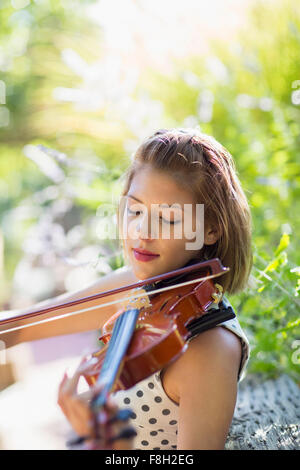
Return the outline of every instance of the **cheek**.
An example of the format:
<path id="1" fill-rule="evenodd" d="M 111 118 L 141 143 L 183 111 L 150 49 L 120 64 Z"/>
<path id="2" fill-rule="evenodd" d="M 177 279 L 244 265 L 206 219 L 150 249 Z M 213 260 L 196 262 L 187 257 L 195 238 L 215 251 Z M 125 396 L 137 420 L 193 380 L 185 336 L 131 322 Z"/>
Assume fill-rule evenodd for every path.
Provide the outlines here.
<path id="1" fill-rule="evenodd" d="M 178 240 L 166 240 L 167 243 L 163 246 L 160 252 L 162 253 L 161 260 L 162 265 L 165 271 L 170 271 L 181 268 L 183 266 L 194 256 L 194 252 L 190 251 L 191 250 L 186 250 L 186 239 Z"/>
<path id="2" fill-rule="evenodd" d="M 171 238 L 168 240 L 161 240 L 160 243 L 161 250 L 159 251 L 164 254 L 164 258 L 173 258 L 174 260 L 174 255 L 177 256 L 175 257 L 184 255 L 185 251 L 185 246 L 186 240 L 184 239 L 175 239 Z"/>

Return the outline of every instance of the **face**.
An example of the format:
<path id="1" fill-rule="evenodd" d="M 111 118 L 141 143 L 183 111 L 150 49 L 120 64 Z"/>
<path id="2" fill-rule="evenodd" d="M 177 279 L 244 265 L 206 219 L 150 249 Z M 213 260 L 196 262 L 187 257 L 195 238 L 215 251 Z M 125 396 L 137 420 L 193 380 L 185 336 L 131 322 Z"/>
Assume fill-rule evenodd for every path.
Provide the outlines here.
<path id="1" fill-rule="evenodd" d="M 173 179 L 165 173 L 145 166 L 134 177 L 125 199 L 124 217 L 123 221 L 126 220 L 127 228 L 123 233 L 126 255 L 136 277 L 141 280 L 183 267 L 188 261 L 195 257 L 202 245 L 196 249 L 187 249 L 187 245 L 193 242 L 191 236 L 199 225 L 199 219 L 194 198 L 191 192 L 183 188 Z M 215 243 L 216 239 L 215 232 L 208 227 L 206 232 L 202 222 L 203 240 L 205 244 Z M 135 250 L 145 250 L 158 256 L 147 257 L 138 254 Z M 187 225 L 193 232 L 183 229 Z M 180 238 L 174 236 L 176 231 L 180 234 Z"/>

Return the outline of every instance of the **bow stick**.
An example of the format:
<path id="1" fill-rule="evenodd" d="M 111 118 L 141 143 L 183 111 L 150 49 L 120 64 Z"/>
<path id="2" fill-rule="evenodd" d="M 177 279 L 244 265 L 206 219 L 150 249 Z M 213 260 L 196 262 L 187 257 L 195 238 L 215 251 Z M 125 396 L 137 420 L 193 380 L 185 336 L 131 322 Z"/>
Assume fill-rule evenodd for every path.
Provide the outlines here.
<path id="1" fill-rule="evenodd" d="M 180 287 L 186 285 L 218 277 L 229 271 L 230 268 L 223 267 L 219 259 L 216 258 L 205 262 L 198 263 L 147 279 L 131 285 L 125 286 L 101 293 L 68 302 L 54 306 L 45 308 L 32 312 L 13 316 L 0 319 L 0 326 L 38 316 L 57 310 L 74 306 L 89 302 L 103 297 L 116 294 L 126 290 L 134 289 L 138 290 L 143 288 L 144 286 L 186 273 L 195 271 L 198 269 L 204 269 L 213 265 L 214 269 L 219 268 L 221 272 L 216 272 L 210 275 L 161 288 L 152 290 L 146 293 L 150 295 Z M 0 335 L 6 333 L 14 331 L 32 326 L 57 320 L 57 319 L 79 314 L 125 301 L 145 296 L 145 291 L 131 296 L 96 305 L 67 313 L 57 314 L 52 317 L 5 329 L 0 331 Z"/>

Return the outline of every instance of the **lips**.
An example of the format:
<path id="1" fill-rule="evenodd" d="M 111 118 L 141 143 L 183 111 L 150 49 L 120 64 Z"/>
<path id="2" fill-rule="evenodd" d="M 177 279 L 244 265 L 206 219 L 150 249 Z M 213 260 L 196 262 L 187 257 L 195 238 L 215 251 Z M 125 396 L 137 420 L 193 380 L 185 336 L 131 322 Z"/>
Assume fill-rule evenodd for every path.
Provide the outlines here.
<path id="1" fill-rule="evenodd" d="M 134 251 L 135 251 L 142 254 L 146 255 L 155 256 L 159 256 L 159 255 L 146 250 L 140 249 L 134 249 Z"/>
<path id="2" fill-rule="evenodd" d="M 146 262 L 154 260 L 160 256 L 161 255 L 153 254 L 145 250 L 135 249 L 133 249 L 133 251 L 135 258 L 139 261 Z M 152 254 L 149 254 L 150 253 Z"/>

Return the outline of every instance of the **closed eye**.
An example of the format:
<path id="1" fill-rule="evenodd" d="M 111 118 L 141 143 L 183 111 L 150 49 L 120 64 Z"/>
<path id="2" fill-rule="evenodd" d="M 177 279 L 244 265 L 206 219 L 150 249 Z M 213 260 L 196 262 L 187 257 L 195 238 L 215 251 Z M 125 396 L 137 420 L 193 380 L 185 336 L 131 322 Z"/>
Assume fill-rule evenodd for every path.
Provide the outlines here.
<path id="1" fill-rule="evenodd" d="M 134 216 L 138 216 L 143 211 L 133 211 L 128 208 L 127 207 L 127 211 L 130 215 Z M 173 225 L 178 223 L 182 221 L 181 220 L 175 221 L 169 221 L 165 219 L 161 216 L 160 217 L 160 218 L 163 222 Z"/>

